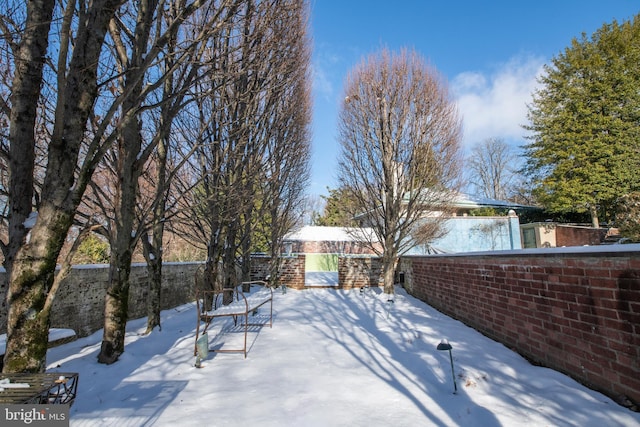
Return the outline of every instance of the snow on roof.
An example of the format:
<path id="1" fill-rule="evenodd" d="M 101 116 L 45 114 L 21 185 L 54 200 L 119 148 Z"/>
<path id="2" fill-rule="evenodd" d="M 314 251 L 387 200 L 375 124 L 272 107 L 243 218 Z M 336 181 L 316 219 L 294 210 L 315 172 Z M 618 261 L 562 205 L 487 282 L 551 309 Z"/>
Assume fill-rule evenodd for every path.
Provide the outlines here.
<path id="1" fill-rule="evenodd" d="M 345 242 L 360 241 L 364 239 L 364 236 L 369 236 L 373 235 L 372 229 L 366 228 L 331 227 L 325 226 L 303 226 L 300 230 L 290 233 L 285 237 L 284 241 L 338 241 Z"/>

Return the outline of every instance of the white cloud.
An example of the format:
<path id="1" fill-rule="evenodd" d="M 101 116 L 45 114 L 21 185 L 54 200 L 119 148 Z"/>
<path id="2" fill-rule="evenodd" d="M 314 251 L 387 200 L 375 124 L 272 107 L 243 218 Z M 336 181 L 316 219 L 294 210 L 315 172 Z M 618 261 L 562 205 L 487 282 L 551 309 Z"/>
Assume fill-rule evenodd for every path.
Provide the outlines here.
<path id="1" fill-rule="evenodd" d="M 339 78 L 337 81 L 336 78 L 336 68 L 340 68 L 339 65 L 341 61 L 340 57 L 324 47 L 315 51 L 311 69 L 312 70 L 313 86 L 314 92 L 324 100 L 332 100 L 336 95 L 336 81 L 339 83 Z"/>
<path id="2" fill-rule="evenodd" d="M 316 93 L 320 94 L 324 97 L 328 97 L 332 96 L 334 92 L 334 88 L 332 82 L 328 77 L 325 71 L 319 64 L 315 63 L 312 67 L 313 84 L 314 90 Z"/>
<path id="3" fill-rule="evenodd" d="M 518 56 L 501 65 L 495 72 L 488 75 L 480 72 L 467 72 L 456 75 L 451 84 L 451 88 L 456 100 L 463 119 L 464 129 L 463 145 L 467 147 L 488 138 L 495 137 L 521 144 L 526 131 L 521 126 L 527 123 L 527 105 L 532 101 L 532 94 L 538 85 L 536 78 L 543 72 L 544 59 L 539 57 L 525 56 Z"/>

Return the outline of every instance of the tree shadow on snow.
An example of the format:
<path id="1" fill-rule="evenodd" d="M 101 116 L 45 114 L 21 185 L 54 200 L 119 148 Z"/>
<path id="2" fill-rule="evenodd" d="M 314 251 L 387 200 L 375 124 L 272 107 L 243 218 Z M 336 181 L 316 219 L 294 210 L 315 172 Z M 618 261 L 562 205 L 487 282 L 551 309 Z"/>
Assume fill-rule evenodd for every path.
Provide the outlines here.
<path id="1" fill-rule="evenodd" d="M 474 403 L 459 385 L 457 395 L 453 395 L 453 383 L 448 352 L 436 351 L 436 343 L 427 342 L 415 324 L 434 322 L 425 312 L 412 312 L 410 322 L 394 310 L 394 303 L 377 288 L 364 291 L 321 290 L 334 294 L 329 305 L 326 298 L 314 299 L 312 294 L 304 301 L 313 304 L 322 304 L 313 310 L 321 316 L 310 323 L 330 342 L 341 345 L 344 350 L 371 373 L 408 398 L 428 419 L 429 425 L 440 426 L 450 425 L 450 420 L 441 420 L 439 415 L 432 413 L 426 401 L 431 400 L 454 420 L 462 416 L 474 425 L 499 426 L 499 422 L 491 411 Z M 456 407 L 457 413 L 451 413 L 451 407 Z"/>

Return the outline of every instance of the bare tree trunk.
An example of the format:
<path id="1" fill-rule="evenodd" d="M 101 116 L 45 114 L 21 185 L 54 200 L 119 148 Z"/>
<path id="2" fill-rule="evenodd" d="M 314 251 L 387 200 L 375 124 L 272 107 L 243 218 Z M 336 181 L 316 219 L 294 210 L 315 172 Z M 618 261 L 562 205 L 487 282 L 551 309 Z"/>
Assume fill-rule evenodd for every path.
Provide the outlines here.
<path id="1" fill-rule="evenodd" d="M 163 240 L 164 232 L 166 207 L 165 203 L 167 188 L 169 184 L 166 177 L 167 149 L 166 151 L 168 135 L 165 137 L 161 137 L 157 149 L 157 169 L 156 192 L 154 200 L 152 231 L 151 242 L 148 237 L 148 233 L 144 233 L 142 237 L 143 247 L 147 264 L 148 276 L 147 317 L 147 328 L 146 333 L 151 333 L 156 326 L 161 329 L 161 320 L 160 315 L 161 309 L 162 287 Z"/>
<path id="2" fill-rule="evenodd" d="M 112 248 L 112 259 L 109 272 L 109 282 L 105 302 L 104 316 L 105 320 L 101 349 L 97 359 L 101 363 L 110 364 L 115 362 L 124 351 L 125 328 L 128 316 L 129 279 L 131 263 L 131 253 L 127 246 L 125 253 L 119 253 Z M 119 243 L 118 246 L 124 246 L 126 243 Z"/>
<path id="3" fill-rule="evenodd" d="M 397 263 L 398 259 L 398 255 L 393 250 L 393 242 L 388 242 L 386 246 L 390 249 L 384 252 L 382 258 L 382 262 L 383 288 L 385 293 L 389 294 L 393 294 L 395 291 L 394 286 L 395 270 Z"/>
<path id="4" fill-rule="evenodd" d="M 272 200 L 270 211 L 270 216 L 272 220 L 270 229 L 271 231 L 270 241 L 271 245 L 270 246 L 269 281 L 271 286 L 278 286 L 279 282 L 279 274 L 282 263 L 281 248 L 281 244 L 286 227 L 283 227 L 285 220 L 281 214 L 279 205 L 277 200 Z M 280 185 L 285 184 L 280 181 Z"/>
<path id="5" fill-rule="evenodd" d="M 105 319 L 101 349 L 97 359 L 101 363 L 110 364 L 115 362 L 124 351 L 125 330 L 128 317 L 129 280 L 133 249 L 135 245 L 134 228 L 137 197 L 139 190 L 138 180 L 144 164 L 141 158 L 142 142 L 141 125 L 136 111 L 140 104 L 144 81 L 141 65 L 147 52 L 147 46 L 156 7 L 156 0 L 144 0 L 140 1 L 132 51 L 129 58 L 124 57 L 122 52 L 119 59 L 122 64 L 128 64 L 124 74 L 123 93 L 129 94 L 122 105 L 123 124 L 121 128 L 118 143 L 116 172 L 118 179 L 116 191 L 114 232 L 116 237 L 112 240 L 109 279 L 105 301 Z"/>
<path id="6" fill-rule="evenodd" d="M 151 333 L 156 326 L 161 330 L 161 316 L 162 282 L 162 240 L 164 233 L 164 226 L 162 221 L 158 221 L 152 228 L 152 242 L 149 242 L 147 233 L 143 234 L 142 239 L 145 248 L 144 250 L 147 261 L 148 281 L 147 308 L 147 323 L 146 334 Z"/>
<path id="7" fill-rule="evenodd" d="M 167 150 L 170 126 L 166 129 L 161 129 L 157 150 L 156 163 L 156 189 L 153 204 L 151 230 L 152 236 L 150 240 L 146 230 L 142 235 L 143 251 L 147 263 L 148 279 L 147 310 L 147 334 L 151 333 L 155 327 L 161 328 L 162 273 L 163 255 L 163 243 L 166 209 L 166 193 L 170 190 L 166 172 L 167 164 Z M 165 115 L 167 109 L 163 109 L 163 118 L 169 121 L 172 119 Z"/>
<path id="8" fill-rule="evenodd" d="M 67 55 L 59 59 L 58 101 L 53 132 L 48 148 L 48 158 L 36 222 L 27 238 L 24 224 L 32 199 L 33 172 L 34 122 L 42 76 L 42 65 L 46 56 L 49 25 L 51 21 L 54 1 L 27 1 L 27 21 L 17 57 L 17 65 L 13 88 L 10 139 L 12 156 L 11 181 L 19 184 L 10 186 L 10 201 L 12 213 L 5 265 L 9 273 L 7 347 L 4 359 L 4 372 L 40 372 L 45 368 L 50 309 L 55 296 L 54 277 L 57 259 L 92 170 L 88 168 L 83 170 L 76 181 L 76 165 L 88 117 L 97 94 L 96 83 L 96 71 L 107 25 L 120 1 L 94 1 L 82 16 L 76 36 L 73 54 L 67 67 Z M 71 34 L 61 34 L 64 40 Z"/>
<path id="9" fill-rule="evenodd" d="M 592 222 L 592 227 L 595 228 L 599 228 L 599 221 L 597 207 L 594 203 L 589 206 L 589 210 Z"/>
<path id="10" fill-rule="evenodd" d="M 158 143 L 156 151 L 156 175 L 155 190 L 152 213 L 153 217 L 151 226 L 152 232 L 152 241 L 148 237 L 146 231 L 142 237 L 144 254 L 147 262 L 148 278 L 147 313 L 147 325 L 146 334 L 151 333 L 155 327 L 161 327 L 162 272 L 163 254 L 163 243 L 166 209 L 166 195 L 170 189 L 170 184 L 167 179 L 167 158 L 170 145 L 170 135 L 173 121 L 176 113 L 168 101 L 174 94 L 174 83 L 173 74 L 174 60 L 172 55 L 168 55 L 164 62 L 164 70 L 168 76 L 163 85 L 163 104 L 160 115 L 160 123 L 158 129 Z M 167 51 L 176 53 L 176 33 L 171 36 Z M 168 19 L 174 20 L 177 12 L 175 3 L 170 3 Z"/>
<path id="11" fill-rule="evenodd" d="M 204 282 L 205 290 L 220 290 L 220 287 L 218 286 L 220 273 L 219 268 L 220 255 L 217 247 L 212 244 L 208 246 L 208 253 L 206 262 Z"/>
<path id="12" fill-rule="evenodd" d="M 112 241 L 109 274 L 109 282 L 105 299 L 105 320 L 101 350 L 97 360 L 101 363 L 110 364 L 118 360 L 119 355 L 124 351 L 124 342 L 126 323 L 128 318 L 129 279 L 134 242 L 133 228 L 138 189 L 138 181 L 141 166 L 137 160 L 140 151 L 141 141 L 140 127 L 137 119 L 133 118 L 123 126 L 119 150 L 120 161 L 118 166 L 119 186 L 117 190 L 115 236 Z"/>
<path id="13" fill-rule="evenodd" d="M 226 242 L 223 257 L 223 288 L 228 289 L 234 288 L 238 283 L 236 269 L 236 262 L 237 244 L 236 242 L 238 231 L 237 227 L 238 225 L 237 221 L 232 221 L 227 225 Z"/>
<path id="14" fill-rule="evenodd" d="M 243 234 L 245 237 L 242 242 L 241 247 L 242 256 L 241 271 L 241 276 L 240 280 L 243 282 L 251 281 L 251 243 L 252 243 L 251 239 L 247 237 L 252 235 L 253 228 L 252 223 L 252 215 L 253 209 L 250 211 L 245 213 L 244 217 L 244 221 Z"/>
<path id="15" fill-rule="evenodd" d="M 8 344 L 5 354 L 4 372 L 34 371 L 42 371 L 46 352 L 41 343 L 46 342 L 49 324 L 49 311 L 43 309 L 47 286 L 52 282 L 51 257 L 55 263 L 55 255 L 42 250 L 42 246 L 26 247 L 25 239 L 29 230 L 24 224 L 32 209 L 34 160 L 35 156 L 35 121 L 44 63 L 48 46 L 48 33 L 54 6 L 54 1 L 34 1 L 27 5 L 27 22 L 16 56 L 23 62 L 17 67 L 12 86 L 12 107 L 10 115 L 10 171 L 9 192 L 10 196 L 9 239 L 7 247 L 3 247 L 5 262 L 9 275 L 8 301 L 9 309 L 7 322 Z M 40 262 L 34 263 L 29 259 L 37 249 Z"/>
<path id="16" fill-rule="evenodd" d="M 162 261 L 161 260 L 155 260 L 148 264 L 149 283 L 147 301 L 147 323 L 146 334 L 151 333 L 156 326 L 161 330 L 161 315 L 160 317 L 162 306 L 161 307 L 162 295 Z"/>

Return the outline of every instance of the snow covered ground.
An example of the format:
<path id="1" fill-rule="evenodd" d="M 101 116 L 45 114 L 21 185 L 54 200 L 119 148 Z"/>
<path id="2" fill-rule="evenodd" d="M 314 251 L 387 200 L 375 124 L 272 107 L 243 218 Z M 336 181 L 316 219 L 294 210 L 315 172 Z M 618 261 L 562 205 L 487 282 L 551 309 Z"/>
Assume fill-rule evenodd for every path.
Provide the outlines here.
<path id="1" fill-rule="evenodd" d="M 305 287 L 313 287 L 317 286 L 319 287 L 338 286 L 338 272 L 328 271 L 324 271 L 318 272 L 307 271 L 305 274 Z"/>
<path id="2" fill-rule="evenodd" d="M 200 369 L 194 367 L 195 306 L 190 304 L 163 312 L 163 329 L 144 337 L 145 319 L 129 322 L 125 353 L 117 363 L 107 366 L 96 363 L 102 332 L 49 350 L 48 367 L 51 372 L 80 372 L 78 396 L 71 412 L 71 426 L 444 426 L 640 426 L 640 415 L 618 405 L 608 398 L 553 370 L 533 366 L 517 354 L 460 323 L 438 312 L 399 289 L 393 303 L 376 289 L 363 296 L 358 290 L 315 289 L 275 294 L 273 327 L 255 328 L 249 335 L 249 353 L 245 360 L 241 354 L 210 353 Z M 230 320 L 218 319 L 210 332 L 210 347 L 231 346 L 243 336 Z M 442 338 L 452 344 L 457 394 L 453 394 L 454 387 L 448 351 L 435 350 Z"/>

